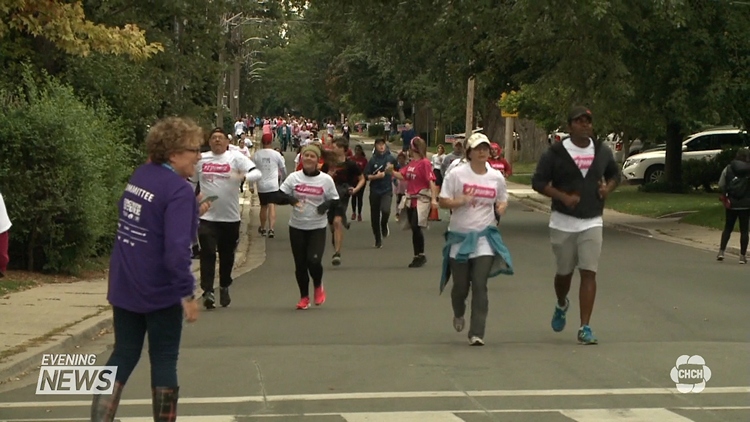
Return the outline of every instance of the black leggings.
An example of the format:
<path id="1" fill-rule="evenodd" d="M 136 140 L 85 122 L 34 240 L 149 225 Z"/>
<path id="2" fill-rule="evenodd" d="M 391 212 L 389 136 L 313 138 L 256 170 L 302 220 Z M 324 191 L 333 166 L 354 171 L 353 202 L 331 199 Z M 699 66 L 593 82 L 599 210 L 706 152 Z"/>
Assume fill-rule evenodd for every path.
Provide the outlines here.
<path id="1" fill-rule="evenodd" d="M 235 261 L 235 253 L 239 238 L 241 222 L 216 222 L 204 220 L 200 220 L 198 235 L 200 247 L 200 269 L 201 287 L 204 292 L 213 292 L 217 250 L 219 258 L 219 279 L 220 287 L 229 287 L 233 281 L 231 276 Z"/>
<path id="2" fill-rule="evenodd" d="M 424 254 L 425 242 L 422 229 L 419 225 L 417 208 L 407 207 L 407 214 L 408 220 L 410 224 L 412 233 L 412 240 L 414 255 L 415 256 Z"/>
<path id="3" fill-rule="evenodd" d="M 114 349 L 106 365 L 117 367 L 116 380 L 123 384 L 127 382 L 140 359 L 144 344 L 145 335 L 148 335 L 149 353 L 151 368 L 151 387 L 175 387 L 179 386 L 177 378 L 177 365 L 183 320 L 183 311 L 181 303 L 164 309 L 148 313 L 136 313 L 117 307 L 113 307 Z"/>
<path id="4" fill-rule="evenodd" d="M 361 215 L 363 206 L 364 194 L 365 189 L 364 186 L 361 190 L 351 197 L 352 205 L 352 211 L 354 214 Z"/>
<path id="5" fill-rule="evenodd" d="M 735 223 L 739 218 L 740 238 L 740 254 L 745 255 L 747 251 L 749 239 L 750 238 L 749 233 L 750 210 L 741 210 L 725 209 L 725 226 L 721 238 L 720 248 L 723 252 L 726 248 L 729 240 L 734 229 Z"/>
<path id="6" fill-rule="evenodd" d="M 312 278 L 314 287 L 320 287 L 322 283 L 323 269 L 321 261 L 325 249 L 326 237 L 326 228 L 307 230 L 303 230 L 292 227 L 289 227 L 290 242 L 295 264 L 295 274 L 299 289 L 301 298 L 309 297 L 309 285 L 310 277 Z"/>

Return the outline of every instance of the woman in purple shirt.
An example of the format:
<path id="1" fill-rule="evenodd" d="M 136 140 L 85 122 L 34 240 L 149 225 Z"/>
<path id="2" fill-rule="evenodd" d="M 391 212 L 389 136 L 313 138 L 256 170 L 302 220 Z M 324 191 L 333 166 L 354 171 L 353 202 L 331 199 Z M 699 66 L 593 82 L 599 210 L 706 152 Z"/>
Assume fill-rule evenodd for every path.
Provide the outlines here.
<path id="1" fill-rule="evenodd" d="M 106 365 L 117 367 L 114 390 L 111 395 L 94 395 L 91 411 L 91 421 L 113 421 L 116 413 L 123 388 L 139 360 L 146 335 L 148 335 L 154 421 L 162 422 L 175 421 L 178 396 L 177 361 L 182 329 L 183 317 L 189 322 L 196 321 L 199 308 L 194 296 L 195 280 L 191 270 L 191 246 L 197 233 L 198 217 L 208 210 L 210 203 L 199 204 L 192 187 L 186 179 L 191 176 L 200 157 L 200 147 L 203 141 L 203 130 L 192 121 L 179 118 L 167 118 L 157 123 L 150 131 L 146 140 L 149 162 L 136 169 L 128 183 L 118 205 L 118 228 L 110 262 L 108 300 L 113 308 L 113 321 L 115 340 L 114 350 Z"/>

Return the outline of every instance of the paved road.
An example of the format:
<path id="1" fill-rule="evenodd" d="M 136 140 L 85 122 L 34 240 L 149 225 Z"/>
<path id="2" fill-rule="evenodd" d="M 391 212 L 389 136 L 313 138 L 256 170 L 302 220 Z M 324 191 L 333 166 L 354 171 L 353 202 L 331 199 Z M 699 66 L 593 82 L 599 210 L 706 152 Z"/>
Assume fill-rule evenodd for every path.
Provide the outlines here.
<path id="1" fill-rule="evenodd" d="M 469 347 L 464 333 L 453 332 L 449 296 L 438 296 L 440 238 L 447 222 L 436 223 L 427 233 L 427 266 L 410 270 L 411 248 L 409 233 L 393 230 L 383 249 L 374 250 L 368 222 L 355 223 L 346 234 L 342 266 L 334 269 L 326 259 L 324 276 L 329 298 L 324 306 L 300 312 L 293 309 L 298 297 L 285 223 L 289 209 L 280 209 L 276 239 L 267 239 L 267 259 L 262 266 L 236 280 L 232 307 L 203 313 L 198 323 L 185 328 L 179 368 L 181 384 L 180 421 L 257 421 L 266 420 L 323 422 L 334 421 L 469 421 L 599 422 L 614 421 L 750 421 L 750 391 L 747 324 L 750 319 L 748 268 L 732 263 L 716 264 L 711 253 L 606 229 L 598 296 L 592 324 L 601 344 L 581 347 L 574 341 L 578 310 L 569 313 L 570 325 L 563 333 L 553 333 L 549 325 L 554 300 L 552 287 L 553 261 L 547 239 L 546 216 L 513 203 L 503 223 L 502 232 L 515 260 L 516 276 L 492 279 L 486 347 Z M 0 420 L 86 420 L 89 396 L 35 396 L 33 384 L 0 394 Z M 145 356 L 128 384 L 119 413 L 122 422 L 151 421 L 148 361 Z M 699 394 L 677 394 L 669 373 L 680 355 L 702 355 L 713 374 L 705 391 Z M 105 361 L 111 336 L 89 346 Z"/>

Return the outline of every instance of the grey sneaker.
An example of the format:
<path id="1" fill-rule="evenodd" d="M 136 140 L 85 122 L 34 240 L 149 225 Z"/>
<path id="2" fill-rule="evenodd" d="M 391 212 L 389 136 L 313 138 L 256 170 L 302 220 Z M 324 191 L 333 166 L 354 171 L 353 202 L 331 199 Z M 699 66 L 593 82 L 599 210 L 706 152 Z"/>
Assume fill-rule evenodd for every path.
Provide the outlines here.
<path id="1" fill-rule="evenodd" d="M 465 324 L 465 319 L 462 317 L 454 317 L 453 320 L 453 326 L 456 331 L 459 332 L 463 331 Z"/>
<path id="2" fill-rule="evenodd" d="M 723 261 L 724 259 L 724 250 L 720 250 L 718 254 L 717 255 L 716 260 L 719 261 Z"/>
<path id="3" fill-rule="evenodd" d="M 739 263 L 742 264 L 747 264 L 747 259 L 746 255 L 741 255 L 739 259 Z"/>
<path id="4" fill-rule="evenodd" d="M 470 345 L 473 346 L 484 346 L 485 344 L 482 338 L 476 336 L 472 336 L 469 340 Z"/>

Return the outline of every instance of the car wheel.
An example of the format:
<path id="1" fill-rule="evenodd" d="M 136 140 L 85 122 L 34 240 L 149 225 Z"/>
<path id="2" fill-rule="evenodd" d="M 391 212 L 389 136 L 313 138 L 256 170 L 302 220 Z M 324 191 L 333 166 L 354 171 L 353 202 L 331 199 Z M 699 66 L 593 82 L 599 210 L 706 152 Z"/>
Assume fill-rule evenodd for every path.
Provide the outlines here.
<path id="1" fill-rule="evenodd" d="M 658 164 L 657 165 L 653 165 L 648 168 L 645 173 L 644 178 L 644 183 L 652 183 L 657 182 L 661 179 L 664 174 L 664 165 Z"/>

